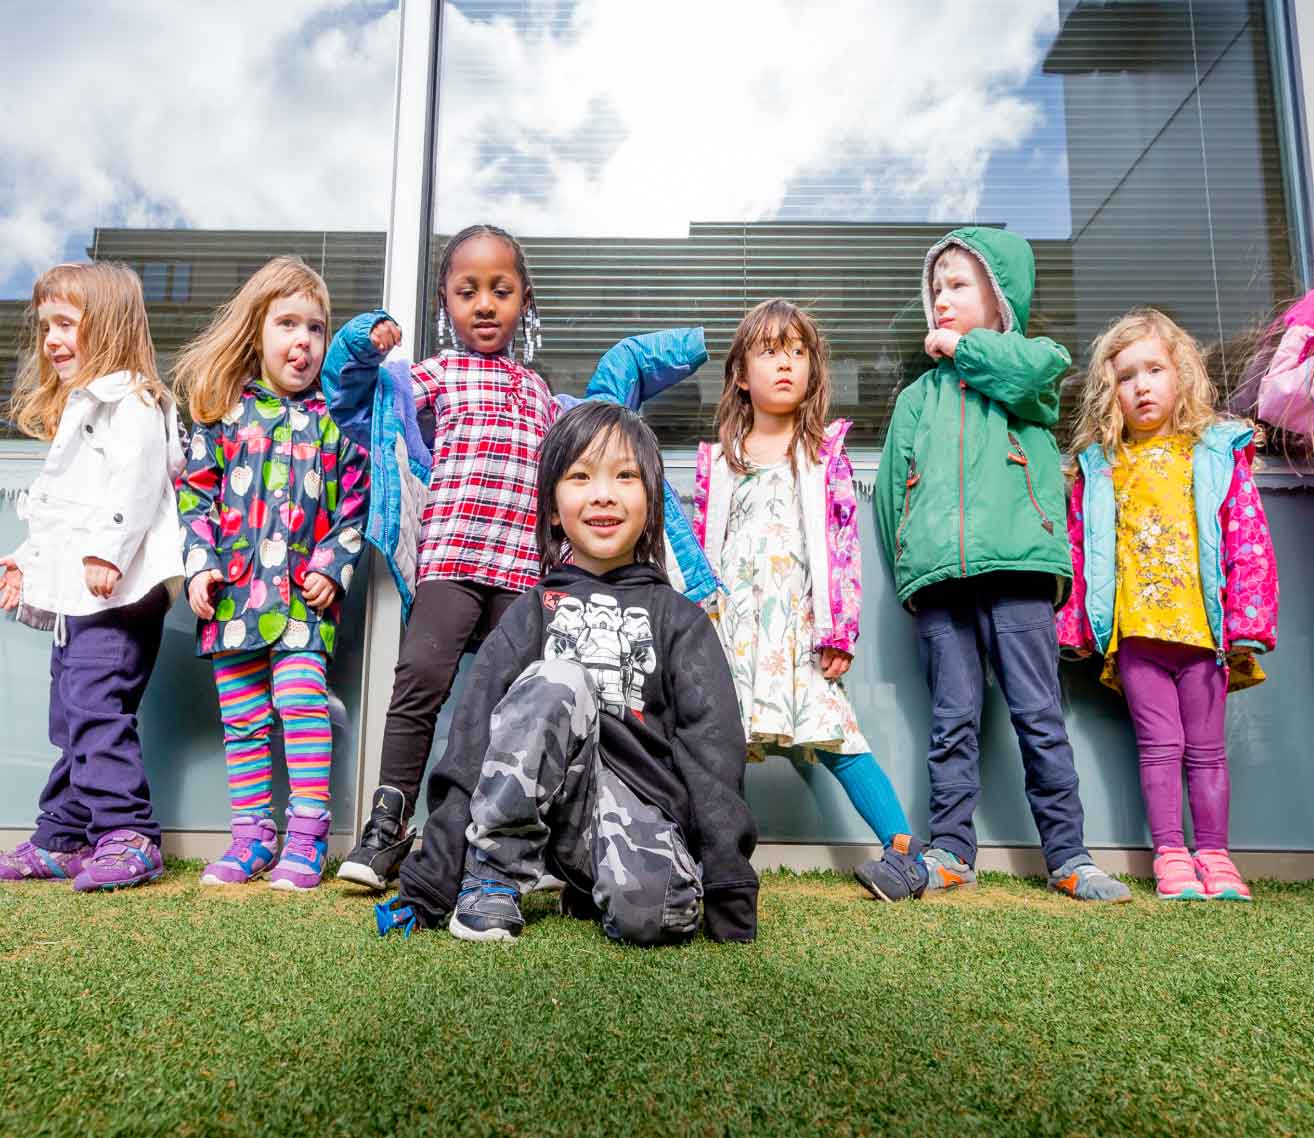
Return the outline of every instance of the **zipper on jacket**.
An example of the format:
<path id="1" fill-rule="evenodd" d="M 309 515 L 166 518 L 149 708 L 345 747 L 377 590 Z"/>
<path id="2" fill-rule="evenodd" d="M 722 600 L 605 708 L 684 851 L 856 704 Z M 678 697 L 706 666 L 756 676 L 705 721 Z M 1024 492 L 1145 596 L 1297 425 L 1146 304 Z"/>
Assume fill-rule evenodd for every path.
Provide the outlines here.
<path id="1" fill-rule="evenodd" d="M 912 489 L 920 482 L 920 475 L 916 467 L 916 460 L 914 455 L 910 460 L 908 473 L 905 483 L 905 496 L 899 525 L 896 531 L 896 561 L 900 558 L 905 550 L 902 544 L 902 534 L 908 520 L 908 511 Z"/>
<path id="2" fill-rule="evenodd" d="M 965 456 L 964 452 L 965 440 L 966 393 L 967 386 L 964 380 L 960 380 L 960 425 L 959 448 L 959 488 L 960 492 L 959 513 L 960 564 L 962 575 L 967 576 L 965 524 Z"/>
<path id="3" fill-rule="evenodd" d="M 1040 518 L 1042 526 L 1048 534 L 1054 534 L 1054 524 L 1045 513 L 1035 496 L 1029 469 L 1029 462 L 1019 441 L 1014 434 L 1010 432 L 1007 437 L 1010 444 L 1014 449 L 1008 453 L 1008 460 L 1022 466 L 1024 473 L 1027 491 L 1032 504 Z"/>

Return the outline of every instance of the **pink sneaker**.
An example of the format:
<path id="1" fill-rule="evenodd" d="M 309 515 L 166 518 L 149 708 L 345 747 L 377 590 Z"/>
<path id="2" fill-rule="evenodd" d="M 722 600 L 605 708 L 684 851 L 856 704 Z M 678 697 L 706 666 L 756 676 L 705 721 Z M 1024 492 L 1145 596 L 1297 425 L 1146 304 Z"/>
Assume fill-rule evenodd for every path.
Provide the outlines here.
<path id="1" fill-rule="evenodd" d="M 1251 891 L 1241 877 L 1226 849 L 1198 849 L 1194 858 L 1194 866 L 1202 882 L 1206 899 L 1252 902 Z"/>
<path id="2" fill-rule="evenodd" d="M 200 879 L 201 885 L 222 885 L 243 884 L 266 873 L 273 864 L 277 853 L 277 830 L 272 819 L 259 815 L 234 815 L 231 820 L 231 842 L 227 850 L 218 860 L 207 864 Z"/>
<path id="3" fill-rule="evenodd" d="M 279 890 L 297 891 L 313 889 L 320 884 L 327 855 L 327 840 L 331 819 L 329 811 L 303 806 L 287 809 L 288 825 L 282 854 L 269 877 L 269 887 Z"/>
<path id="4" fill-rule="evenodd" d="M 1197 876 L 1195 867 L 1186 847 L 1160 846 L 1153 863 L 1157 898 L 1165 900 L 1206 900 L 1205 888 Z"/>

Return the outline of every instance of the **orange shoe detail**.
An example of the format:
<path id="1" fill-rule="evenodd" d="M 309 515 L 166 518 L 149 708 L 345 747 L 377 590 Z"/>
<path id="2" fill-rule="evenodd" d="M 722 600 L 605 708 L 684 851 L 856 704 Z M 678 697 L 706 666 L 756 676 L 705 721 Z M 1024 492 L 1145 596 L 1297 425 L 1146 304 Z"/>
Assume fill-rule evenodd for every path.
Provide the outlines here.
<path id="1" fill-rule="evenodd" d="M 1077 873 L 1073 873 L 1066 877 L 1061 879 L 1055 883 L 1055 888 L 1075 898 L 1079 879 Z"/>
<path id="2" fill-rule="evenodd" d="M 908 854 L 910 847 L 911 839 L 911 835 L 905 834 L 896 834 L 891 838 L 890 847 L 897 852 L 901 854 Z"/>
<path id="3" fill-rule="evenodd" d="M 942 884 L 941 888 L 949 888 L 966 884 L 966 879 L 964 875 L 941 866 L 937 866 L 936 869 Z"/>

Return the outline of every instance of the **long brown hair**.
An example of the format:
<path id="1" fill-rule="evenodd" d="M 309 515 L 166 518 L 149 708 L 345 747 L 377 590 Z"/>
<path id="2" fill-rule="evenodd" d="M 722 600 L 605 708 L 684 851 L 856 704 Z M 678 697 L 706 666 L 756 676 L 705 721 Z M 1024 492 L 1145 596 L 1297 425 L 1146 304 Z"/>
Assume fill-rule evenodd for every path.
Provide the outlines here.
<path id="1" fill-rule="evenodd" d="M 84 387 L 103 376 L 124 370 L 134 375 L 137 395 L 159 406 L 170 397 L 158 374 L 140 280 L 128 266 L 112 262 L 58 264 L 36 280 L 27 314 L 29 342 L 11 400 L 10 417 L 22 433 L 47 441 L 54 438 L 71 389 Z M 42 349 L 43 336 L 38 311 L 41 303 L 64 302 L 81 311 L 77 332 L 77 372 L 69 382 L 62 382 Z"/>
<path id="2" fill-rule="evenodd" d="M 1092 344 L 1077 423 L 1072 437 L 1071 452 L 1075 457 L 1093 443 L 1098 443 L 1111 462 L 1124 444 L 1124 419 L 1117 397 L 1117 377 L 1113 362 L 1116 356 L 1134 343 L 1152 336 L 1158 337 L 1169 354 L 1177 376 L 1176 398 L 1170 424 L 1170 433 L 1185 433 L 1197 438 L 1220 417 L 1216 410 L 1217 392 L 1209 376 L 1199 343 L 1173 320 L 1157 309 L 1146 307 L 1133 309 L 1112 323 Z"/>
<path id="3" fill-rule="evenodd" d="M 753 409 L 748 391 L 741 384 L 746 378 L 748 353 L 761 347 L 781 347 L 794 335 L 807 349 L 810 364 L 808 388 L 796 411 L 789 453 L 792 469 L 800 443 L 804 448 L 809 460 L 815 463 L 823 440 L 829 406 L 830 389 L 828 371 L 829 347 L 816 322 L 806 311 L 785 300 L 777 298 L 759 303 L 745 315 L 734 336 L 725 363 L 725 382 L 714 420 L 724 457 L 732 472 L 743 474 L 748 470 L 742 446 L 753 425 Z"/>
<path id="4" fill-rule="evenodd" d="M 191 417 L 196 422 L 208 424 L 218 421 L 236 403 L 246 382 L 260 375 L 262 326 L 270 304 L 276 299 L 304 295 L 321 305 L 327 323 L 330 317 L 329 294 L 322 277 L 297 257 L 279 256 L 266 263 L 244 283 L 235 295 L 216 312 L 208 327 L 180 352 L 174 371 L 175 385 L 180 397 L 187 396 Z"/>

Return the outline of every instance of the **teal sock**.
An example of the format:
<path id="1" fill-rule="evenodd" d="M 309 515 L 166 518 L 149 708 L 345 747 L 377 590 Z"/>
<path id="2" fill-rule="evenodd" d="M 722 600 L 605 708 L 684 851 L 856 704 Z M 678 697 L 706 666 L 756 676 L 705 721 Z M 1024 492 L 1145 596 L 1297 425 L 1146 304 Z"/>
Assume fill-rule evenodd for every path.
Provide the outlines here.
<path id="1" fill-rule="evenodd" d="M 890 780 L 869 752 L 847 755 L 817 749 L 816 753 L 819 759 L 835 776 L 858 812 L 872 829 L 882 844 L 886 845 L 895 834 L 910 832 L 908 820 Z"/>

